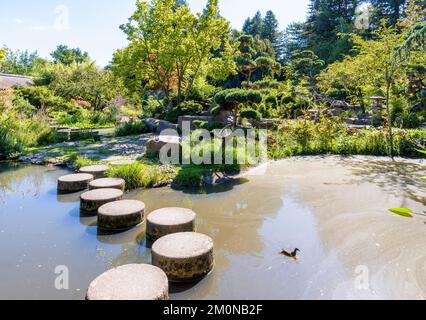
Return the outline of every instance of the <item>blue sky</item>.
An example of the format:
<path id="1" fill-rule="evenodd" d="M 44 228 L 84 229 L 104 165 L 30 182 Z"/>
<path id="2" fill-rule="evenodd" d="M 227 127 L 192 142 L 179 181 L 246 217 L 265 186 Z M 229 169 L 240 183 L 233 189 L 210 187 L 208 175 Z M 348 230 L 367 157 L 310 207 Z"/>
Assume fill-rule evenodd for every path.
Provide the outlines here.
<path id="1" fill-rule="evenodd" d="M 25 0 L 0 0 L 0 46 L 6 46 L 14 50 L 23 50 L 38 51 L 42 57 L 48 57 L 58 44 L 66 44 L 72 47 L 79 47 L 88 52 L 92 58 L 96 60 L 99 65 L 104 66 L 110 61 L 113 51 L 126 45 L 125 35 L 119 30 L 118 26 L 124 23 L 134 10 L 134 0 L 45 0 L 41 1 Z M 241 29 L 244 21 L 248 16 L 253 16 L 258 9 L 264 14 L 269 9 L 273 10 L 276 14 L 280 23 L 280 28 L 284 29 L 290 22 L 305 20 L 309 0 L 220 0 L 221 14 L 229 20 L 234 28 Z M 199 11 L 205 6 L 206 0 L 189 0 L 188 2 L 194 12 Z"/>

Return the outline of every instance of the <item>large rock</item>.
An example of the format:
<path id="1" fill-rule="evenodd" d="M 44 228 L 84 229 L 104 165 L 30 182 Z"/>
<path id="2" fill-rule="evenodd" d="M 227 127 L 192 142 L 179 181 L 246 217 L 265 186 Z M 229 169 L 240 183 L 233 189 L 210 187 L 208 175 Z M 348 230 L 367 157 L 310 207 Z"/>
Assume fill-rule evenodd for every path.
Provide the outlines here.
<path id="1" fill-rule="evenodd" d="M 162 269 L 168 277 L 169 281 L 178 282 L 188 282 L 200 280 L 205 276 L 210 273 L 214 266 L 213 241 L 210 237 L 202 234 L 190 232 L 172 234 L 161 238 L 154 243 L 152 247 L 152 264 Z"/>
<path id="2" fill-rule="evenodd" d="M 98 210 L 98 227 L 103 230 L 114 231 L 126 230 L 139 224 L 143 221 L 145 213 L 145 205 L 143 202 L 135 200 L 122 200 L 108 203 L 102 206 Z"/>
<path id="3" fill-rule="evenodd" d="M 98 189 L 90 191 L 83 193 L 80 197 L 80 207 L 83 212 L 96 215 L 99 208 L 105 204 L 115 201 L 121 200 L 124 193 L 120 190 L 116 189 Z"/>
<path id="4" fill-rule="evenodd" d="M 160 269 L 151 265 L 141 264 L 131 264 L 112 269 L 102 274 L 91 283 L 88 289 L 86 296 L 86 300 L 167 300 L 169 288 L 166 274 Z"/>
<path id="5" fill-rule="evenodd" d="M 192 210 L 184 208 L 175 208 L 165 208 L 154 211 L 148 215 L 147 220 L 147 235 L 150 239 L 155 240 L 167 235 L 175 233 L 186 232 L 191 232 L 195 231 L 195 224 L 196 214 Z"/>
<path id="6" fill-rule="evenodd" d="M 81 173 L 85 173 L 92 174 L 95 178 L 96 179 L 104 178 L 108 169 L 108 166 L 106 165 L 95 165 L 93 166 L 88 166 L 80 168 L 79 171 Z"/>
<path id="7" fill-rule="evenodd" d="M 156 132 L 159 125 L 160 120 L 152 118 L 147 118 L 149 119 L 145 119 L 145 123 L 148 128 L 151 132 Z"/>
<path id="8" fill-rule="evenodd" d="M 125 191 L 125 180 L 120 178 L 104 178 L 102 179 L 98 179 L 91 182 L 90 181 L 89 188 L 90 190 L 101 189 L 107 189 L 111 188 L 114 189 L 118 189 L 122 191 Z"/>
<path id="9" fill-rule="evenodd" d="M 80 173 L 82 174 L 75 174 L 67 175 L 63 176 L 58 179 L 58 191 L 62 193 L 70 193 L 84 190 L 88 188 L 90 182 L 93 181 L 94 177 L 92 174 L 86 174 Z"/>
<path id="10" fill-rule="evenodd" d="M 146 152 L 149 153 L 156 153 L 160 152 L 161 149 L 168 144 L 172 146 L 173 145 L 179 145 L 180 148 L 180 146 L 181 138 L 177 136 L 160 136 L 149 140 L 146 145 Z"/>
<path id="11" fill-rule="evenodd" d="M 156 129 L 156 133 L 159 134 L 160 134 L 165 130 L 175 130 L 177 133 L 178 129 L 178 125 L 164 120 L 160 120 Z"/>

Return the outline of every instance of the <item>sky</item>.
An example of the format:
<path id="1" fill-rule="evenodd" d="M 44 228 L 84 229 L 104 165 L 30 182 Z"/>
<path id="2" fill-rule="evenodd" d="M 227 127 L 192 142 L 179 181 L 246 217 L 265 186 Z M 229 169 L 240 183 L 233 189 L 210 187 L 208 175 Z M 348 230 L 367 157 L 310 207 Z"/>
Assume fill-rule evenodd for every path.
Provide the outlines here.
<path id="1" fill-rule="evenodd" d="M 78 47 L 85 51 L 101 66 L 108 64 L 115 50 L 126 46 L 126 37 L 119 28 L 121 24 L 125 23 L 135 9 L 135 0 L 42 0 L 38 1 L 30 0 L 0 0 L 0 47 L 5 46 L 14 50 L 22 50 L 37 51 L 43 58 L 49 58 L 49 54 L 60 44 L 65 44 L 71 47 Z M 280 24 L 280 29 L 284 29 L 290 22 L 305 21 L 309 0 L 220 0 L 220 9 L 221 15 L 228 19 L 234 28 L 241 29 L 246 17 L 252 17 L 259 9 L 264 15 L 267 10 L 273 10 L 277 17 Z M 202 11 L 207 1 L 203 0 L 186 0 L 194 12 Z"/>

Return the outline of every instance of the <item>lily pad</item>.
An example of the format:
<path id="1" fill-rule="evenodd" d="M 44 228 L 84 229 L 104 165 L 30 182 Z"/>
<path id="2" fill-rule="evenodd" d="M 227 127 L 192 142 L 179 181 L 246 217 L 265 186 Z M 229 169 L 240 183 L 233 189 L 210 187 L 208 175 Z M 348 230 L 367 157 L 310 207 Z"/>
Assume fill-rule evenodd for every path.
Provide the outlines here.
<path id="1" fill-rule="evenodd" d="M 388 210 L 390 211 L 390 212 L 395 214 L 398 215 L 408 218 L 413 218 L 413 214 L 412 216 L 413 211 L 411 209 L 405 208 L 393 208 Z"/>

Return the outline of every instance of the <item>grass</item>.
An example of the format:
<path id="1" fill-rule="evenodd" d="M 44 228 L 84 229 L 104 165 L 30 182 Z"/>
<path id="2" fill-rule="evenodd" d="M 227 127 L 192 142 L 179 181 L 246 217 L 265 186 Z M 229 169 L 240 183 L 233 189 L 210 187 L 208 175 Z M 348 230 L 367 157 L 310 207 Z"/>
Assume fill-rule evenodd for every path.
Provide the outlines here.
<path id="1" fill-rule="evenodd" d="M 149 188 L 163 186 L 168 184 L 177 176 L 177 171 L 175 167 L 168 165 L 160 165 L 143 161 L 139 161 L 132 164 L 124 165 L 117 165 L 111 166 L 107 173 L 108 177 L 120 178 L 124 179 L 126 183 L 126 189 L 130 190 L 140 188 Z"/>

